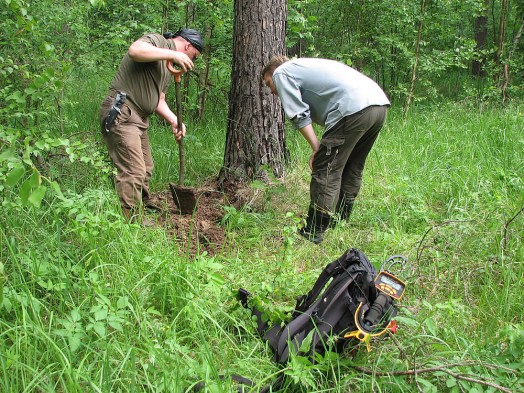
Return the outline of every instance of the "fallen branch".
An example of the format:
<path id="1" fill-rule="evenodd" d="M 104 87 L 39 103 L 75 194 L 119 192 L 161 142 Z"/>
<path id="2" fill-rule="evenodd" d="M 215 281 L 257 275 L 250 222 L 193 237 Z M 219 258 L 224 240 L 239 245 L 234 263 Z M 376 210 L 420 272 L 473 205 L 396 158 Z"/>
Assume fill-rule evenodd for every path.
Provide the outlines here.
<path id="1" fill-rule="evenodd" d="M 515 370 L 477 362 L 465 362 L 425 368 L 423 369 L 417 369 L 401 371 L 383 372 L 385 371 L 377 371 L 363 367 L 357 366 L 352 366 L 354 369 L 367 375 L 380 376 L 378 377 L 387 376 L 403 376 L 412 375 L 416 376 L 425 373 L 444 372 L 459 380 L 463 380 L 485 386 L 488 386 L 507 393 L 512 393 L 512 390 L 503 386 L 487 381 L 465 376 L 461 374 L 451 371 L 450 368 L 478 365 L 494 369 L 494 368 L 503 369 L 506 371 L 515 372 Z"/>
<path id="2" fill-rule="evenodd" d="M 417 250 L 417 255 L 416 259 L 418 263 L 419 262 L 422 255 L 423 250 L 423 244 L 426 238 L 431 231 L 437 228 L 452 224 L 457 223 L 471 222 L 473 220 L 448 220 L 441 223 L 434 225 L 428 229 L 427 230 L 424 234 L 419 243 Z"/>
<path id="3" fill-rule="evenodd" d="M 522 213 L 524 212 L 524 207 L 522 207 L 510 220 L 506 222 L 504 226 L 503 245 L 503 250 L 506 250 L 507 246 L 507 241 L 508 243 L 507 236 L 508 228 L 511 223 Z"/>

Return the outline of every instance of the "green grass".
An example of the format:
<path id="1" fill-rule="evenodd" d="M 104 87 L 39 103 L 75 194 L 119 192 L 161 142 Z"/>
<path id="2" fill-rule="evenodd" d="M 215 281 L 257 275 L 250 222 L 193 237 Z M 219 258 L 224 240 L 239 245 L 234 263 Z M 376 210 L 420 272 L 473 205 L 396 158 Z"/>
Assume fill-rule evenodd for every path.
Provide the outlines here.
<path id="1" fill-rule="evenodd" d="M 377 267 L 391 254 L 406 254 L 411 264 L 407 290 L 398 319 L 400 328 L 393 340 L 374 341 L 372 352 L 361 351 L 353 361 L 343 357 L 316 366 L 294 362 L 284 370 L 290 376 L 284 391 L 329 392 L 496 391 L 486 385 L 488 381 L 515 392 L 524 391 L 522 376 L 507 370 L 524 367 L 524 331 L 521 290 L 524 280 L 523 214 L 516 215 L 524 205 L 524 138 L 522 134 L 522 106 L 479 110 L 462 105 L 442 105 L 435 107 L 412 108 L 406 121 L 395 107 L 367 163 L 363 187 L 350 222 L 329 231 L 320 247 L 296 236 L 300 216 L 307 210 L 309 177 L 307 144 L 296 131 L 289 131 L 287 141 L 292 159 L 282 187 L 262 189 L 263 210 L 230 210 L 227 224 L 228 237 L 222 253 L 188 258 L 184 249 L 161 229 L 153 230 L 125 223 L 120 216 L 117 198 L 109 180 L 87 165 L 58 162 L 53 169 L 59 173 L 65 201 L 48 195 L 40 209 L 16 206 L 16 192 L 4 189 L 0 227 L 3 300 L 0 310 L 0 391 L 83 392 L 184 392 L 201 379 L 212 392 L 231 392 L 229 381 L 220 381 L 219 375 L 241 374 L 265 386 L 281 371 L 272 361 L 270 352 L 252 326 L 248 313 L 237 305 L 233 293 L 242 286 L 262 296 L 268 305 L 279 311 L 293 306 L 295 297 L 309 290 L 322 268 L 350 247 L 361 248 Z M 223 158 L 226 113 L 198 124 L 188 121 L 186 176 L 190 185 L 196 185 L 218 174 Z M 167 183 L 178 179 L 178 148 L 169 131 L 155 119 L 150 134 L 156 167 L 152 186 L 155 191 L 165 189 Z M 92 84 L 81 109 L 72 110 L 67 118 L 98 151 L 104 152 L 96 131 L 96 109 L 103 93 L 98 84 Z M 434 367 L 442 369 L 413 376 L 394 375 L 390 373 Z M 459 376 L 467 376 L 485 383 L 462 380 Z"/>
<path id="2" fill-rule="evenodd" d="M 186 122 L 187 134 L 184 139 L 185 159 L 185 186 L 197 186 L 210 179 L 217 176 L 223 163 L 225 140 L 225 131 L 226 123 L 225 119 L 217 119 L 211 118 L 200 123 L 192 122 L 189 118 Z M 164 190 L 170 182 L 178 183 L 180 162 L 179 153 L 179 147 L 174 138 L 170 129 L 156 118 L 152 122 L 152 126 L 149 133 L 155 167 L 151 186 L 153 190 Z"/>

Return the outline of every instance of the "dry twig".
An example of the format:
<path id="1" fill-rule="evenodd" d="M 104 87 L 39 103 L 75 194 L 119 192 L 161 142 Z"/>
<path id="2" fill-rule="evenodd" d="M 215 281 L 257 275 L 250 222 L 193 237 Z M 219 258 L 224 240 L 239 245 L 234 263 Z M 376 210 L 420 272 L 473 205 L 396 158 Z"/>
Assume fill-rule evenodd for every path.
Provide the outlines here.
<path id="1" fill-rule="evenodd" d="M 456 367 L 462 367 L 466 366 L 479 365 L 493 369 L 502 369 L 506 371 L 515 372 L 515 370 L 497 366 L 495 365 L 476 362 L 465 362 L 463 363 L 457 363 L 420 369 L 416 369 L 401 371 L 395 371 L 389 372 L 377 371 L 363 367 L 357 366 L 353 366 L 354 369 L 367 375 L 380 376 L 403 376 L 412 375 L 416 376 L 425 373 L 444 372 L 457 379 L 474 383 L 485 386 L 489 386 L 506 393 L 512 393 L 512 390 L 503 386 L 484 380 L 470 377 L 454 372 L 449 369 Z"/>
<path id="2" fill-rule="evenodd" d="M 522 207 L 510 220 L 505 223 L 504 227 L 503 246 L 503 250 L 506 250 L 507 248 L 507 241 L 508 243 L 507 236 L 508 228 L 511 223 L 522 213 L 524 212 L 524 207 Z"/>

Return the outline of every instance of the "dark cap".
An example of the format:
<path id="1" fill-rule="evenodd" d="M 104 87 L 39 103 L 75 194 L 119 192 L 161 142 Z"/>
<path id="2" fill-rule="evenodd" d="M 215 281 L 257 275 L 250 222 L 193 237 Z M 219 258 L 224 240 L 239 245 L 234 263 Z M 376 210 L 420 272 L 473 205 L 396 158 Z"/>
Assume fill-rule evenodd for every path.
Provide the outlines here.
<path id="1" fill-rule="evenodd" d="M 203 40 L 200 34 L 200 33 L 193 29 L 181 29 L 173 34 L 172 37 L 177 37 L 179 36 L 183 38 L 187 41 L 193 46 L 201 53 L 203 52 Z"/>

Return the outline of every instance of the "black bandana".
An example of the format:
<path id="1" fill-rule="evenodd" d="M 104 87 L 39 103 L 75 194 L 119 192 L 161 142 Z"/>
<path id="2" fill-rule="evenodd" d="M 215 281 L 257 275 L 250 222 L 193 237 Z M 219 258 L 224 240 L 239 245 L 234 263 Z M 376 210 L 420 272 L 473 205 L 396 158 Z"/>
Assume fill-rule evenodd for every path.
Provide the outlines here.
<path id="1" fill-rule="evenodd" d="M 187 41 L 193 46 L 201 53 L 203 52 L 203 40 L 199 32 L 193 29 L 182 29 L 174 33 L 168 32 L 163 34 L 165 38 L 174 38 L 179 36 L 183 38 Z"/>

